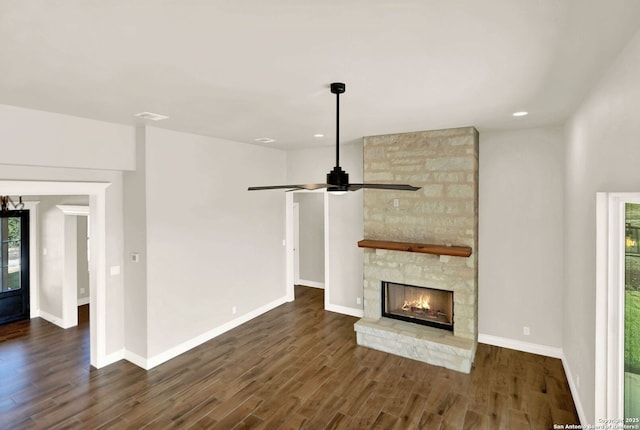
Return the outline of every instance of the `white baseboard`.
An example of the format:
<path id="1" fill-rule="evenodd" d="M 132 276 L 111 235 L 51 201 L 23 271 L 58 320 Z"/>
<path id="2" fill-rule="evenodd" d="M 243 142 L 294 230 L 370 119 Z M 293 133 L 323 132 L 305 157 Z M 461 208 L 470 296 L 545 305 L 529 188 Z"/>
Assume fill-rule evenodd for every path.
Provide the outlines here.
<path id="1" fill-rule="evenodd" d="M 121 360 L 125 358 L 125 350 L 121 349 L 110 354 L 106 355 L 100 364 L 100 368 L 107 366 Z"/>
<path id="2" fill-rule="evenodd" d="M 484 334 L 478 334 L 478 342 L 501 347 L 550 357 L 557 358 L 562 358 L 562 349 L 538 344 L 505 338 Z"/>
<path id="3" fill-rule="evenodd" d="M 55 316 L 44 311 L 40 310 L 38 310 L 38 311 L 34 313 L 38 314 L 36 316 L 44 319 L 49 322 L 54 324 L 64 329 L 69 328 L 65 326 L 63 319 Z"/>
<path id="4" fill-rule="evenodd" d="M 344 306 L 330 304 L 325 306 L 325 310 L 338 313 L 352 316 L 360 318 L 364 317 L 363 316 L 363 309 L 353 308 L 348 307 Z"/>
<path id="5" fill-rule="evenodd" d="M 301 279 L 298 279 L 295 284 L 305 286 L 316 288 L 323 289 L 325 288 L 325 286 L 324 282 L 313 281 Z"/>
<path id="6" fill-rule="evenodd" d="M 125 349 L 124 354 L 124 359 L 142 368 L 147 370 L 149 368 L 147 359 L 139 355 Z"/>
<path id="7" fill-rule="evenodd" d="M 90 297 L 82 297 L 84 298 L 79 298 L 78 301 L 77 305 L 80 306 L 84 305 L 89 304 L 90 300 Z"/>
<path id="8" fill-rule="evenodd" d="M 563 352 L 561 358 L 561 359 L 565 373 L 570 389 L 573 399 L 576 410 L 581 424 L 585 424 L 588 422 L 585 416 L 584 409 L 581 403 L 577 388 L 575 384 L 574 379 L 567 360 Z"/>
<path id="9" fill-rule="evenodd" d="M 133 358 L 132 363 L 144 368 L 148 370 L 163 363 L 228 331 L 246 322 L 287 302 L 287 298 L 283 297 L 276 300 L 250 312 L 198 336 L 146 360 L 131 353 L 125 353 L 125 357 L 129 356 Z M 145 366 L 140 366 L 140 364 L 145 364 Z"/>

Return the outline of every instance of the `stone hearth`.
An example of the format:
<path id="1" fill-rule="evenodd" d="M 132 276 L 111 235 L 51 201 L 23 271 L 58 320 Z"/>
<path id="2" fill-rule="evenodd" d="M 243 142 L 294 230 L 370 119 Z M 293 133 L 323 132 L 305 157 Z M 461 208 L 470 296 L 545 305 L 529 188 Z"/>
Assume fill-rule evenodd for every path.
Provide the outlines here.
<path id="1" fill-rule="evenodd" d="M 390 182 L 405 183 L 424 187 L 416 192 L 366 190 L 364 196 L 364 239 L 423 243 L 472 247 L 472 252 L 470 257 L 443 256 L 377 249 L 365 249 L 364 254 L 364 318 L 355 324 L 358 344 L 414 359 L 468 373 L 474 360 L 477 343 L 478 148 L 478 132 L 473 127 L 369 137 L 364 140 L 364 182 Z M 454 292 L 454 332 L 381 317 L 381 281 L 421 286 Z"/>

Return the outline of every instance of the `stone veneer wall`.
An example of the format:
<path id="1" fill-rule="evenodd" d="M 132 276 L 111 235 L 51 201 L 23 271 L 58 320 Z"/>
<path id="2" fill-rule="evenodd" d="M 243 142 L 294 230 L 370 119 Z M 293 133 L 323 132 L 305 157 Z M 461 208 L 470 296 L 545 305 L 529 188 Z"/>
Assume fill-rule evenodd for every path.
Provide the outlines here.
<path id="1" fill-rule="evenodd" d="M 404 252 L 364 249 L 364 320 L 378 320 L 381 316 L 380 284 L 382 280 L 454 291 L 454 337 L 471 340 L 475 343 L 477 339 L 477 313 L 478 173 L 478 132 L 473 127 L 367 137 L 364 140 L 364 182 L 388 182 L 403 183 L 424 187 L 416 192 L 366 190 L 364 196 L 364 234 L 366 239 L 370 239 L 470 246 L 473 254 L 467 258 L 442 256 Z M 394 207 L 394 199 L 398 199 L 398 206 Z"/>

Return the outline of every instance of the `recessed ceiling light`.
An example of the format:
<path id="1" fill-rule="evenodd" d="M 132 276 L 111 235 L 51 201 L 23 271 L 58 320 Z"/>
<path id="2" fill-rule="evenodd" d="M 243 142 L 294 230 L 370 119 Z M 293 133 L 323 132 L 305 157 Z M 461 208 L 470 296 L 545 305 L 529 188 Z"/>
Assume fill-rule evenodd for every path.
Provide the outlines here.
<path id="1" fill-rule="evenodd" d="M 317 133 L 319 134 L 314 134 L 314 137 L 319 138 L 325 137 L 324 136 L 324 134 L 323 134 Z"/>
<path id="2" fill-rule="evenodd" d="M 524 111 L 518 111 L 520 112 L 516 112 L 512 114 L 513 116 L 518 117 L 524 116 L 528 115 L 528 112 Z"/>
<path id="3" fill-rule="evenodd" d="M 256 138 L 255 141 L 262 143 L 271 143 L 276 141 L 277 140 L 270 138 L 265 137 L 261 138 Z"/>
<path id="4" fill-rule="evenodd" d="M 133 116 L 148 120 L 154 121 L 158 121 L 170 118 L 168 116 L 150 112 L 141 112 L 136 114 Z"/>

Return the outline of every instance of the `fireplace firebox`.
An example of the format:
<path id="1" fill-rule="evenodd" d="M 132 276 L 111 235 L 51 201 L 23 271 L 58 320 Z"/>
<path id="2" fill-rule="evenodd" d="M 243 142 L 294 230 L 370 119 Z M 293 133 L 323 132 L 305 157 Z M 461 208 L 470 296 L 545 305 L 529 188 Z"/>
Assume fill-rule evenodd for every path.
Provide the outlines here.
<path id="1" fill-rule="evenodd" d="M 453 331 L 453 292 L 449 291 L 417 286 L 382 281 L 382 316 L 438 328 Z"/>

